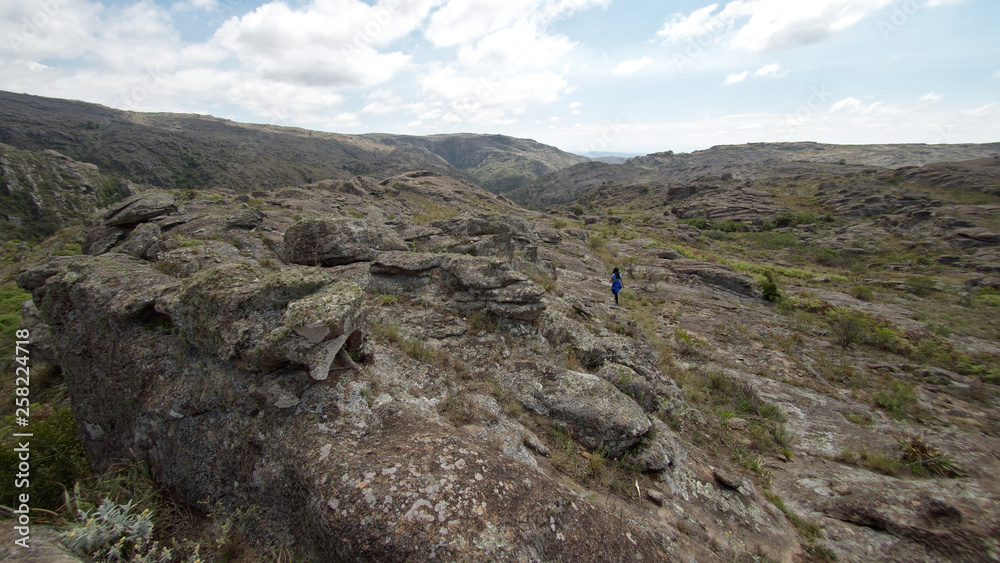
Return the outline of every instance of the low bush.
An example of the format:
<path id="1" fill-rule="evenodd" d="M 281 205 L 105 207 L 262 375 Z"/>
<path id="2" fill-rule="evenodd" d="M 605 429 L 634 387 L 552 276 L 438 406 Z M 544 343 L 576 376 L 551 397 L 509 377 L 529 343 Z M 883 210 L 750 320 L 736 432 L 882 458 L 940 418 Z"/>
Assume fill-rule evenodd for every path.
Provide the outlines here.
<path id="1" fill-rule="evenodd" d="M 850 291 L 850 295 L 862 301 L 871 301 L 875 293 L 869 288 L 865 286 L 861 285 L 857 285 L 852 287 Z"/>
<path id="2" fill-rule="evenodd" d="M 30 499 L 32 508 L 56 511 L 63 506 L 65 489 L 72 489 L 77 482 L 91 474 L 83 447 L 77 437 L 77 425 L 71 409 L 66 406 L 43 420 L 36 413 L 43 409 L 35 403 L 29 408 L 32 413 L 30 432 L 34 435 L 29 439 L 31 458 Z M 19 445 L 18 438 L 13 437 L 13 433 L 25 431 L 16 425 L 16 416 L 6 416 L 0 426 L 0 466 L 13 469 L 19 466 L 18 454 L 15 450 Z M 9 503 L 20 493 L 25 493 L 26 489 L 16 487 L 18 480 L 12 478 L 0 480 L 0 497 Z"/>

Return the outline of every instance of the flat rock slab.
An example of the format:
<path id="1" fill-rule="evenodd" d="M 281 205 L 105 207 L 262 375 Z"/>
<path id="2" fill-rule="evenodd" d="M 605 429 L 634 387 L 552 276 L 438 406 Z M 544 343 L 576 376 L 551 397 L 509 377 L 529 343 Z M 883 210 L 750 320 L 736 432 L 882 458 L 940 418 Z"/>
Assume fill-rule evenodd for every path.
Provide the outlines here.
<path id="1" fill-rule="evenodd" d="M 755 282 L 751 277 L 737 272 L 728 266 L 719 263 L 702 261 L 690 259 L 678 259 L 669 262 L 669 267 L 679 274 L 696 276 L 702 279 L 705 283 L 747 296 L 755 296 Z"/>
<path id="2" fill-rule="evenodd" d="M 408 250 L 406 244 L 393 230 L 383 226 L 373 225 L 367 221 L 331 217 L 325 218 L 302 220 L 290 226 L 284 236 L 284 254 L 287 261 L 295 264 L 321 266 L 333 266 L 373 260 L 380 252 L 393 250 L 398 251 Z"/>
<path id="3" fill-rule="evenodd" d="M 104 226 L 122 226 L 138 224 L 160 216 L 168 214 L 177 210 L 176 202 L 173 195 L 167 192 L 159 191 L 150 191 L 141 193 L 126 199 L 113 207 L 104 216 Z"/>
<path id="4" fill-rule="evenodd" d="M 590 374 L 576 372 L 536 362 L 520 362 L 514 365 L 515 371 L 508 380 L 509 390 L 527 407 L 545 416 L 551 416 L 568 425 L 574 436 L 586 447 L 592 450 L 603 450 L 613 457 L 618 457 L 638 442 L 652 427 L 650 421 L 641 407 L 605 380 Z"/>

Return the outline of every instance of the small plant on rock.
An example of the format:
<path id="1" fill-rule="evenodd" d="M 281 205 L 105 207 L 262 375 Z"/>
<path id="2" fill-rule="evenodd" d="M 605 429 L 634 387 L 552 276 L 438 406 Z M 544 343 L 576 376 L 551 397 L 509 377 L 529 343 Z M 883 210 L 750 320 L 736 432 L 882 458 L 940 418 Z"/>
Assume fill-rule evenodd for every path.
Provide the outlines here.
<path id="1" fill-rule="evenodd" d="M 122 561 L 168 563 L 173 559 L 170 549 L 164 548 L 151 539 L 153 530 L 152 514 L 148 509 L 137 514 L 132 512 L 132 501 L 122 504 L 106 499 L 96 509 L 79 511 L 77 524 L 64 534 L 63 543 L 75 553 L 93 558 L 99 561 Z"/>
<path id="2" fill-rule="evenodd" d="M 851 288 L 850 293 L 854 297 L 862 301 L 871 301 L 874 295 L 874 293 L 871 289 L 866 286 L 861 285 L 857 285 Z"/>
<path id="3" fill-rule="evenodd" d="M 774 279 L 772 272 L 768 271 L 765 274 L 765 278 L 761 283 L 762 297 L 766 300 L 772 302 L 779 302 L 782 298 L 781 293 Z"/>
<path id="4" fill-rule="evenodd" d="M 962 473 L 954 460 L 927 444 L 922 437 L 913 437 L 909 438 L 901 437 L 896 440 L 902 452 L 901 456 L 903 461 L 911 472 L 919 476 L 932 475 L 946 477 L 960 477 Z"/>

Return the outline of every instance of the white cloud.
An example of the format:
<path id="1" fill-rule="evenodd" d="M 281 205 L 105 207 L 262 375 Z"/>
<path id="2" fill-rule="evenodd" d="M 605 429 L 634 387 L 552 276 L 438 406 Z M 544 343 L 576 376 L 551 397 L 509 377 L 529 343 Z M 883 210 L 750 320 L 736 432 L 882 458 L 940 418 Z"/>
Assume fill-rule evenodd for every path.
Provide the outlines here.
<path id="1" fill-rule="evenodd" d="M 944 98 L 942 96 L 934 92 L 929 93 L 920 97 L 919 100 L 925 102 L 935 103 L 939 101 Z"/>
<path id="2" fill-rule="evenodd" d="M 526 21 L 539 26 L 545 26 L 557 17 L 564 16 L 577 11 L 610 4 L 610 0 L 508 0 L 504 2 L 497 2 L 493 0 L 447 0 L 444 6 L 434 12 L 425 31 L 425 37 L 438 47 L 468 45 L 491 33 L 512 26 L 516 23 Z"/>
<path id="3" fill-rule="evenodd" d="M 657 37 L 669 42 L 699 39 L 699 43 L 725 39 L 733 49 L 755 52 L 783 49 L 819 42 L 853 25 L 891 4 L 895 0 L 812 0 L 805 2 L 798 0 L 732 0 L 718 11 L 719 4 L 712 4 L 696 10 L 689 15 L 674 14 L 657 33 Z"/>
<path id="4" fill-rule="evenodd" d="M 31 60 L 36 61 L 49 58 L 71 59 L 93 50 L 95 36 L 100 27 L 100 16 L 104 9 L 101 5 L 82 0 L 69 0 L 47 3 L 9 1 L 4 2 L 0 12 L 0 61 Z"/>
<path id="5" fill-rule="evenodd" d="M 357 0 L 317 0 L 304 10 L 294 10 L 284 3 L 270 3 L 261 6 L 251 13 L 227 21 L 218 29 L 210 43 L 238 60 L 246 70 L 264 79 L 307 86 L 336 88 L 373 86 L 388 81 L 410 61 L 411 56 L 400 52 L 379 52 L 377 47 L 412 32 L 424 20 L 418 12 L 391 11 L 392 3 L 387 1 L 371 6 Z M 429 2 L 413 2 L 429 9 Z"/>
<path id="6" fill-rule="evenodd" d="M 777 63 L 774 63 L 765 65 L 753 73 L 752 77 L 759 78 L 781 78 L 787 75 L 787 71 L 782 70 L 781 65 Z"/>
<path id="7" fill-rule="evenodd" d="M 995 103 L 991 103 L 980 107 L 967 109 L 968 110 L 961 110 L 963 114 L 978 118 L 987 116 L 992 114 L 994 109 L 998 105 Z"/>
<path id="8" fill-rule="evenodd" d="M 573 49 L 574 43 L 562 35 L 554 36 L 546 35 L 537 25 L 527 21 L 519 21 L 511 27 L 492 32 L 481 39 L 474 46 L 466 45 L 461 47 L 458 53 L 458 61 L 467 66 L 488 66 L 508 69 L 535 68 L 547 68 Z"/>
<path id="9" fill-rule="evenodd" d="M 725 79 L 724 83 L 727 85 L 735 84 L 744 81 L 749 75 L 749 71 L 745 71 L 738 73 L 732 73 L 728 75 Z"/>
<path id="10" fill-rule="evenodd" d="M 176 11 L 196 11 L 200 10 L 210 12 L 218 9 L 218 4 L 217 0 L 185 0 L 175 3 L 171 6 L 171 10 Z"/>
<path id="11" fill-rule="evenodd" d="M 830 109 L 831 112 L 852 111 L 856 110 L 862 106 L 862 102 L 856 98 L 849 97 L 833 104 Z"/>
<path id="12" fill-rule="evenodd" d="M 556 101 L 567 86 L 566 80 L 559 74 L 549 71 L 504 74 L 494 73 L 484 76 L 466 74 L 453 67 L 437 65 L 420 78 L 421 94 L 430 101 L 442 101 L 449 110 L 440 119 L 444 124 L 452 125 L 462 122 L 485 124 L 509 124 L 517 120 L 510 117 L 519 108 L 529 105 L 546 104 Z"/>
<path id="13" fill-rule="evenodd" d="M 570 115 L 579 115 L 583 106 L 581 102 L 576 101 L 569 104 L 568 108 L 570 111 Z"/>
<path id="14" fill-rule="evenodd" d="M 668 42 L 698 39 L 715 36 L 720 36 L 731 29 L 736 19 L 748 16 L 753 12 L 758 0 L 737 0 L 728 3 L 718 14 L 713 14 L 720 4 L 715 3 L 694 11 L 691 15 L 685 16 L 679 13 L 673 15 L 657 33 L 658 37 Z"/>
<path id="15" fill-rule="evenodd" d="M 424 32 L 424 37 L 437 47 L 458 47 L 456 60 L 432 63 L 419 75 L 420 92 L 426 101 L 441 102 L 449 109 L 435 121 L 444 126 L 453 126 L 463 122 L 498 125 L 509 125 L 527 113 L 528 106 L 551 103 L 572 91 L 564 76 L 571 67 L 565 60 L 578 45 L 564 35 L 548 33 L 548 28 L 555 19 L 582 10 L 610 4 L 610 0 L 511 0 L 507 2 L 484 0 L 445 0 L 444 5 L 430 16 Z"/>
<path id="16" fill-rule="evenodd" d="M 618 76 L 628 76 L 652 65 L 654 61 L 649 57 L 641 57 L 643 58 L 623 61 L 616 66 L 612 73 Z"/>
<path id="17" fill-rule="evenodd" d="M 787 75 L 787 71 L 782 70 L 780 64 L 774 63 L 765 65 L 752 73 L 749 71 L 744 71 L 727 75 L 723 84 L 730 85 L 742 82 L 749 78 L 780 78 Z"/>

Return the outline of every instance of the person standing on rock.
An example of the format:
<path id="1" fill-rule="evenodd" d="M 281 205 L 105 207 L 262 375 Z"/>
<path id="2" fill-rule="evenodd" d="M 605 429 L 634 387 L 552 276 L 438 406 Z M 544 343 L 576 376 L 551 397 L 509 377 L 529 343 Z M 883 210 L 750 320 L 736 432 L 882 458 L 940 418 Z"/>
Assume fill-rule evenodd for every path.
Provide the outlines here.
<path id="1" fill-rule="evenodd" d="M 613 270 L 611 278 L 611 290 L 613 294 L 615 299 L 616 305 L 619 304 L 619 293 L 623 287 L 621 275 L 617 266 Z"/>

